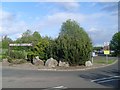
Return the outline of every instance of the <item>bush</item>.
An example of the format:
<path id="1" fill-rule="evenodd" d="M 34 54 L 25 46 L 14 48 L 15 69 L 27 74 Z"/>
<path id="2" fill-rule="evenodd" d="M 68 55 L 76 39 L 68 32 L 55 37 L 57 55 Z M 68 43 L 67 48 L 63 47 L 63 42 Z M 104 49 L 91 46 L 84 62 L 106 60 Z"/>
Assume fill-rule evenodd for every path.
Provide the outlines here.
<path id="1" fill-rule="evenodd" d="M 10 57 L 14 59 L 25 59 L 26 54 L 22 51 L 17 51 L 14 50 L 10 51 Z"/>
<path id="2" fill-rule="evenodd" d="M 8 54 L 8 49 L 2 49 L 2 54 L 1 52 L 2 59 L 7 58 Z"/>
<path id="3" fill-rule="evenodd" d="M 15 59 L 15 61 L 14 59 L 12 63 L 15 64 L 22 64 L 28 62 L 26 60 L 22 59 Z"/>
<path id="4" fill-rule="evenodd" d="M 7 58 L 9 63 L 13 63 L 13 59 L 12 58 L 8 56 Z"/>

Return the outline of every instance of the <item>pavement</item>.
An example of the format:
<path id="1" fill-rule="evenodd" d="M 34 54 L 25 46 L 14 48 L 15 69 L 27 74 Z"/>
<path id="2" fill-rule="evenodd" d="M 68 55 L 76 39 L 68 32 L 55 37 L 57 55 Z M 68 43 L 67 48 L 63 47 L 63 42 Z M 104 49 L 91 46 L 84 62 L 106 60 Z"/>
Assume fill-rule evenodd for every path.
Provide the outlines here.
<path id="1" fill-rule="evenodd" d="M 66 71 L 51 71 L 33 70 L 27 70 L 8 68 L 2 68 L 2 88 L 44 88 L 44 90 L 53 90 L 57 88 L 57 90 L 61 88 L 61 89 L 72 88 L 117 88 L 119 87 L 120 77 L 118 67 L 118 62 L 115 63 L 109 66 L 105 67 L 90 69 L 84 70 Z"/>

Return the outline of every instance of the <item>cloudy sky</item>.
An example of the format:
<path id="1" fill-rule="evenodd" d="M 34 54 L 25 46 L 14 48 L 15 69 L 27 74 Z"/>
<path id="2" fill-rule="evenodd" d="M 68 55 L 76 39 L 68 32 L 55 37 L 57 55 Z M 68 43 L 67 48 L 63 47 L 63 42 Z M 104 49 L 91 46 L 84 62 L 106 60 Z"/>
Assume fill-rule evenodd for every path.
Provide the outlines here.
<path id="1" fill-rule="evenodd" d="M 8 36 L 14 40 L 22 36 L 20 35 L 28 29 L 32 31 L 32 32 L 37 31 L 43 36 L 47 36 L 46 35 L 54 38 L 57 37 L 60 31 L 61 24 L 67 20 L 68 19 L 76 20 L 80 25 L 80 26 L 84 28 L 85 30 L 89 35 L 92 40 L 94 46 L 95 45 L 103 45 L 104 42 L 106 42 L 110 41 L 114 33 L 116 33 L 118 30 L 118 3 L 116 2 L 2 2 L 1 5 L 0 10 L 1 8 L 0 13 L 3 15 L 0 15 L 0 21 L 2 21 L 2 25 L 0 28 L 0 36 L 8 35 Z"/>

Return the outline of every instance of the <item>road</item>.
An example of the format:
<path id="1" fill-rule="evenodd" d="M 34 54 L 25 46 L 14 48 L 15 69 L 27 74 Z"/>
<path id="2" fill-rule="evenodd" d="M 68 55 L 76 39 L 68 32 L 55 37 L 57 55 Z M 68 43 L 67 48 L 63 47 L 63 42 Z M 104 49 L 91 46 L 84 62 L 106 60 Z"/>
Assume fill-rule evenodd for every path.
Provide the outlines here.
<path id="1" fill-rule="evenodd" d="M 48 88 L 46 89 L 53 88 L 110 88 L 114 88 L 118 87 L 118 81 L 120 81 L 120 78 L 118 70 L 118 63 L 115 64 L 107 67 L 95 69 L 83 71 L 47 71 L 29 70 L 23 70 L 18 69 L 6 68 L 3 67 L 2 72 L 2 78 L 3 76 L 2 83 L 3 81 L 2 87 L 5 88 Z"/>

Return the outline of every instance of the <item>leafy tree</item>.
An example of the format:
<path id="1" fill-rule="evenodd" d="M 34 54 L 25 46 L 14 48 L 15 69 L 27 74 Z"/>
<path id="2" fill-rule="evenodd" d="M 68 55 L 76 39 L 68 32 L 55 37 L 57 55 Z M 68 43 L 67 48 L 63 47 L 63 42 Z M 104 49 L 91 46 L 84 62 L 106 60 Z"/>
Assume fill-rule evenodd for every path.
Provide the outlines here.
<path id="1" fill-rule="evenodd" d="M 46 51 L 49 45 L 49 42 L 45 39 L 41 39 L 38 43 L 34 48 L 34 51 L 33 51 L 36 56 L 37 54 L 40 58 L 41 59 L 47 59 L 47 52 Z"/>
<path id="2" fill-rule="evenodd" d="M 32 32 L 29 30 L 25 31 L 22 35 L 22 37 L 17 39 L 14 43 L 32 43 L 33 39 L 32 36 Z M 21 50 L 26 50 L 27 51 L 31 49 L 31 47 L 15 47 L 12 49 Z"/>
<path id="3" fill-rule="evenodd" d="M 22 37 L 29 37 L 31 35 L 31 31 L 29 30 L 25 31 L 22 35 Z"/>
<path id="4" fill-rule="evenodd" d="M 27 30 L 27 31 L 23 33 L 20 41 L 22 42 L 20 43 L 32 43 L 32 32 L 29 30 Z"/>
<path id="5" fill-rule="evenodd" d="M 110 48 L 115 51 L 115 55 L 120 56 L 120 32 L 118 32 L 114 34 L 111 41 L 110 42 Z"/>
<path id="6" fill-rule="evenodd" d="M 103 47 L 99 46 L 97 48 L 97 46 L 92 49 L 98 51 L 99 51 L 103 49 Z"/>
<path id="7" fill-rule="evenodd" d="M 56 45 L 57 49 L 57 58 L 60 60 L 64 61 L 68 61 L 71 65 L 75 65 L 84 64 L 85 62 L 85 61 L 89 60 L 90 53 L 92 49 L 92 46 L 91 41 L 88 35 L 84 30 L 83 28 L 79 26 L 79 24 L 75 21 L 68 20 L 62 24 L 61 31 L 59 34 L 59 35 L 56 41 L 57 45 L 56 43 L 57 47 Z"/>
<path id="8" fill-rule="evenodd" d="M 3 37 L 2 40 L 2 48 L 4 49 L 8 49 L 9 43 L 13 42 L 10 38 L 9 39 L 7 35 Z"/>
<path id="9" fill-rule="evenodd" d="M 35 31 L 32 35 L 33 39 L 32 42 L 34 46 L 37 45 L 37 44 L 42 38 L 40 34 L 38 33 L 40 32 Z"/>

